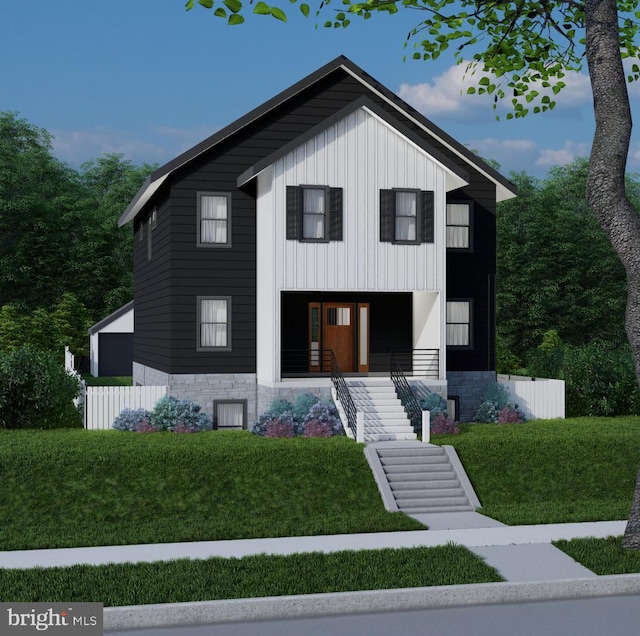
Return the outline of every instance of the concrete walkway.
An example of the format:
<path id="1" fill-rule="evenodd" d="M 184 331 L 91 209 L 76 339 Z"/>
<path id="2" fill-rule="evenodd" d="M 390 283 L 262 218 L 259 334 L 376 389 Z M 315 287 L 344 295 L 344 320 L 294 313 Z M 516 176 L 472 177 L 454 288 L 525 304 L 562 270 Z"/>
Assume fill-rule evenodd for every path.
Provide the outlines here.
<path id="1" fill-rule="evenodd" d="M 469 527 L 475 513 L 452 513 L 445 519 L 432 521 L 434 526 L 449 526 L 449 529 L 415 531 L 237 540 L 94 547 L 0 552 L 0 568 L 58 567 L 79 564 L 102 565 L 112 563 L 161 561 L 182 558 L 202 559 L 215 556 L 228 557 L 240 557 L 259 554 L 277 554 L 282 555 L 305 552 L 332 552 L 336 551 L 445 545 L 450 542 L 468 547 L 494 567 L 509 581 L 543 581 L 591 577 L 595 575 L 549 544 L 554 540 L 584 537 L 604 537 L 623 534 L 627 521 L 516 526 Z M 477 515 L 482 520 L 488 518 Z"/>

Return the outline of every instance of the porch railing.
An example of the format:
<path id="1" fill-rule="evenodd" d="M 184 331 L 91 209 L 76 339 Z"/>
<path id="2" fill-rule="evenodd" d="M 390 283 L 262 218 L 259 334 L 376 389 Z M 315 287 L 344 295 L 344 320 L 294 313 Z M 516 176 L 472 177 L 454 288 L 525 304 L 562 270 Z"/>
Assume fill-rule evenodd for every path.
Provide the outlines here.
<path id="1" fill-rule="evenodd" d="M 391 352 L 371 352 L 369 362 L 369 373 L 390 373 L 392 366 L 392 357 L 394 357 L 403 370 L 405 376 L 438 379 L 440 370 L 439 349 L 408 349 Z M 330 350 L 288 349 L 283 349 L 281 353 L 282 378 L 321 376 L 329 376 L 331 367 Z"/>
<path id="2" fill-rule="evenodd" d="M 396 392 L 401 402 L 411 421 L 415 433 L 417 434 L 422 432 L 423 413 L 419 403 L 412 389 L 407 380 L 400 363 L 394 354 L 391 355 L 391 368 L 390 375 L 396 389 Z"/>
<path id="3" fill-rule="evenodd" d="M 332 350 L 324 352 L 329 354 L 331 369 L 331 379 L 336 391 L 337 397 L 347 417 L 348 425 L 355 439 L 358 439 L 357 428 L 357 411 L 349 390 L 348 386 L 340 370 L 338 363 Z"/>

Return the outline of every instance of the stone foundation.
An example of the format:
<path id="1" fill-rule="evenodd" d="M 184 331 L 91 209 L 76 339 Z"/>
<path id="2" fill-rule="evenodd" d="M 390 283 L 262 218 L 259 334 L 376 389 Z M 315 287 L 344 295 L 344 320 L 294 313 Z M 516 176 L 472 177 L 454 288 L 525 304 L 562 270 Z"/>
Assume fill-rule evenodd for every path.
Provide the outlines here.
<path id="1" fill-rule="evenodd" d="M 458 397 L 459 401 L 459 408 L 456 420 L 463 422 L 472 422 L 476 412 L 483 400 L 487 390 L 491 384 L 496 382 L 496 375 L 495 371 L 464 371 L 462 372 L 450 372 L 447 374 L 448 384 L 448 393 L 449 397 Z"/>

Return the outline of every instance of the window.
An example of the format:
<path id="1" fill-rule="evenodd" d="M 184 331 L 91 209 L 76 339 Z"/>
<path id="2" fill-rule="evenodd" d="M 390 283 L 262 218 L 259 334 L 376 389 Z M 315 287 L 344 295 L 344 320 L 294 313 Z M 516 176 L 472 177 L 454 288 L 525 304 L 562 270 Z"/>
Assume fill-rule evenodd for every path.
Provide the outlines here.
<path id="1" fill-rule="evenodd" d="M 326 216 L 326 204 L 327 194 L 326 189 L 312 188 L 302 188 L 302 238 L 306 240 L 319 240 L 323 241 L 325 238 Z"/>
<path id="2" fill-rule="evenodd" d="M 471 347 L 471 301 L 447 301 L 446 306 L 446 338 L 447 346 L 456 347 Z"/>
<path id="3" fill-rule="evenodd" d="M 404 244 L 432 243 L 434 239 L 434 192 L 428 191 L 394 189 L 392 190 L 380 190 L 380 241 Z"/>
<path id="4" fill-rule="evenodd" d="M 156 229 L 157 223 L 157 211 L 155 207 L 149 216 L 148 224 L 147 239 L 147 255 L 149 261 L 152 257 L 152 230 Z"/>
<path id="5" fill-rule="evenodd" d="M 247 400 L 214 400 L 214 420 L 216 429 L 246 429 L 246 420 Z"/>
<path id="6" fill-rule="evenodd" d="M 447 248 L 456 249 L 471 249 L 470 237 L 471 221 L 471 207 L 469 203 L 449 203 L 447 206 L 446 231 L 446 244 Z"/>
<path id="7" fill-rule="evenodd" d="M 342 241 L 342 217 L 343 213 L 342 188 L 332 188 L 318 185 L 314 186 L 287 186 L 286 193 L 286 239 L 313 242 Z"/>
<path id="8" fill-rule="evenodd" d="M 206 349 L 227 350 L 231 349 L 231 297 L 198 297 L 199 315 L 199 325 L 198 323 L 199 336 L 198 349 L 202 350 Z"/>
<path id="9" fill-rule="evenodd" d="M 227 247 L 231 245 L 231 224 L 230 220 L 231 202 L 231 193 L 198 193 L 198 246 L 218 246 Z"/>

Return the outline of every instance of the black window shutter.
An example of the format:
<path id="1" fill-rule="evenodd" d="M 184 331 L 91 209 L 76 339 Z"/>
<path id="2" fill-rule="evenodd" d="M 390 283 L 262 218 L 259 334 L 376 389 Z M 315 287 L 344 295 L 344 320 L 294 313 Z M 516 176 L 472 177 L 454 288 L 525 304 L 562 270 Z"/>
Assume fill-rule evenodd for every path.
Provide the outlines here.
<path id="1" fill-rule="evenodd" d="M 287 186 L 286 191 L 286 240 L 296 240 L 301 238 L 301 189 L 296 186 Z"/>
<path id="2" fill-rule="evenodd" d="M 380 242 L 393 242 L 394 238 L 394 194 L 393 190 L 380 190 Z"/>
<path id="3" fill-rule="evenodd" d="M 434 191 L 421 191 L 420 196 L 421 226 L 421 234 L 420 241 L 424 243 L 434 243 Z"/>
<path id="4" fill-rule="evenodd" d="M 343 195 L 342 188 L 330 188 L 330 223 L 329 240 L 343 241 Z"/>

